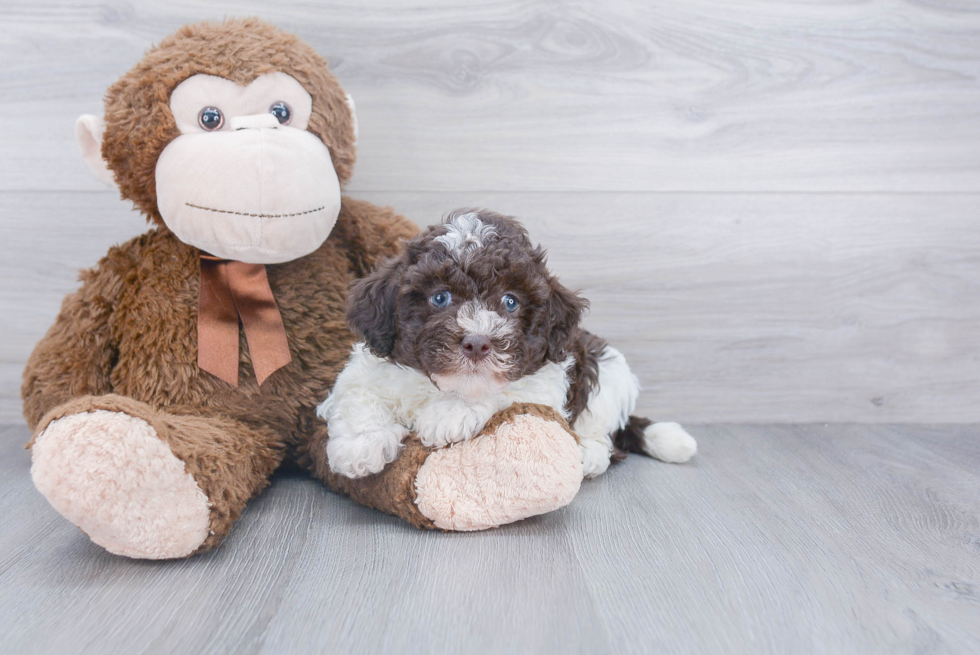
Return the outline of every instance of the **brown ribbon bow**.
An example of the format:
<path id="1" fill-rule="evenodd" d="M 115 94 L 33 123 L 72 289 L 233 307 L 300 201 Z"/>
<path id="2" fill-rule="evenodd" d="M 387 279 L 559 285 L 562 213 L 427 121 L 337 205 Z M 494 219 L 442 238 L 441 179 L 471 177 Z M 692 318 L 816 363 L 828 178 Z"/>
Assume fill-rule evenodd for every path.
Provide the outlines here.
<path id="1" fill-rule="evenodd" d="M 228 260 L 201 253 L 201 267 L 198 320 L 198 366 L 237 388 L 239 361 L 239 319 L 243 325 L 255 375 L 260 385 L 275 371 L 292 361 L 281 315 L 269 284 L 265 265 Z"/>

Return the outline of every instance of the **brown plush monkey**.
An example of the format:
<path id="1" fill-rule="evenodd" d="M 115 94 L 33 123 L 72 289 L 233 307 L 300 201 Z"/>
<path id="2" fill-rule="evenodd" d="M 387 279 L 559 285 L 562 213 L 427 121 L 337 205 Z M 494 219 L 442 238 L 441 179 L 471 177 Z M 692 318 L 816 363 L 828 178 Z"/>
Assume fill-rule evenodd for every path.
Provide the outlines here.
<path id="1" fill-rule="evenodd" d="M 180 558 L 218 545 L 248 502 L 285 458 L 293 458 L 337 491 L 424 528 L 482 529 L 562 507 L 577 493 L 582 474 L 581 455 L 565 423 L 549 409 L 531 405 L 513 407 L 493 418 L 479 438 L 432 453 L 410 435 L 399 458 L 378 475 L 354 481 L 331 474 L 326 459 L 327 425 L 313 415 L 348 357 L 354 338 L 343 322 L 347 286 L 417 229 L 392 211 L 340 196 L 340 186 L 350 177 L 355 158 L 354 108 L 319 55 L 297 39 L 255 19 L 188 25 L 162 42 L 106 92 L 105 119 L 82 116 L 76 130 L 85 160 L 101 179 L 115 184 L 155 225 L 148 233 L 112 249 L 94 269 L 82 273 L 82 289 L 67 297 L 57 320 L 33 352 L 23 376 L 24 413 L 33 432 L 32 473 L 35 484 L 57 510 L 110 552 L 138 558 Z"/>

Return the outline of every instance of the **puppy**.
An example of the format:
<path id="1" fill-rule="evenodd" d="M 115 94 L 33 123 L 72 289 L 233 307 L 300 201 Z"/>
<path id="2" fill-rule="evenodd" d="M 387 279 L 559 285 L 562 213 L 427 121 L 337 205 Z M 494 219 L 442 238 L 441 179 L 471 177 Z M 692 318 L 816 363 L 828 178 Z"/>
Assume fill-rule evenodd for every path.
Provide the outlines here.
<path id="1" fill-rule="evenodd" d="M 353 478 L 376 474 L 397 457 L 403 438 L 413 430 L 426 446 L 439 447 L 474 437 L 496 412 L 520 401 L 550 406 L 566 418 L 580 439 L 585 475 L 592 478 L 606 471 L 611 460 L 624 458 L 627 451 L 642 452 L 667 462 L 685 462 L 696 453 L 696 442 L 677 423 L 655 423 L 632 416 L 640 386 L 620 352 L 578 326 L 587 302 L 560 284 L 547 270 L 544 249 L 532 245 L 524 228 L 516 220 L 492 212 L 460 209 L 406 243 L 403 252 L 351 286 L 346 320 L 365 340 L 355 346 L 350 361 L 316 413 L 329 422 L 328 458 L 332 471 Z"/>

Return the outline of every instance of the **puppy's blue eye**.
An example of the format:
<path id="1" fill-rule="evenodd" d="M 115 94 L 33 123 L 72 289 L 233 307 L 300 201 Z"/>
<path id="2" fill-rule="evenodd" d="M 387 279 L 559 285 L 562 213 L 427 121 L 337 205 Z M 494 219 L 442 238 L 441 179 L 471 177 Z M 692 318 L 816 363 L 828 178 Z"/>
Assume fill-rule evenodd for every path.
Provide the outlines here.
<path id="1" fill-rule="evenodd" d="M 451 303 L 452 297 L 450 292 L 446 291 L 442 291 L 431 296 L 429 300 L 432 305 L 437 308 L 445 308 Z"/>
<path id="2" fill-rule="evenodd" d="M 507 312 L 512 313 L 517 310 L 519 304 L 517 299 L 514 295 L 510 294 L 505 294 L 502 299 L 502 302 Z"/>

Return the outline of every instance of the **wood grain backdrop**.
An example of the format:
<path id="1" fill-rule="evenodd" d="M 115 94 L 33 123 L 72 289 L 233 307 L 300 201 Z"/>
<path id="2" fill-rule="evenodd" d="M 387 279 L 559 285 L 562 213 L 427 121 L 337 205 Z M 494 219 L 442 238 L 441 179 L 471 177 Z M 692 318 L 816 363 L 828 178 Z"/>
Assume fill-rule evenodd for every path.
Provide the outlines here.
<path id="1" fill-rule="evenodd" d="M 361 130 L 359 161 L 349 194 L 392 206 L 425 225 L 458 205 L 479 205 L 518 215 L 550 250 L 554 269 L 593 301 L 588 324 L 625 350 L 646 387 L 639 410 L 652 416 L 695 422 L 899 421 L 977 422 L 980 414 L 980 4 L 966 0 L 842 2 L 623 2 L 504 1 L 491 3 L 374 0 L 319 3 L 297 2 L 277 9 L 264 2 L 4 2 L 0 4 L 0 328 L 0 421 L 19 421 L 19 373 L 31 348 L 53 319 L 79 268 L 92 265 L 108 246 L 144 230 L 142 219 L 91 178 L 78 157 L 72 130 L 77 114 L 101 112 L 101 93 L 154 43 L 186 21 L 256 14 L 300 35 L 324 55 L 357 102 Z"/>

